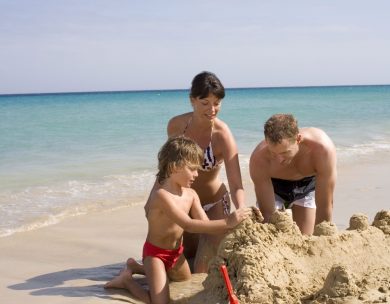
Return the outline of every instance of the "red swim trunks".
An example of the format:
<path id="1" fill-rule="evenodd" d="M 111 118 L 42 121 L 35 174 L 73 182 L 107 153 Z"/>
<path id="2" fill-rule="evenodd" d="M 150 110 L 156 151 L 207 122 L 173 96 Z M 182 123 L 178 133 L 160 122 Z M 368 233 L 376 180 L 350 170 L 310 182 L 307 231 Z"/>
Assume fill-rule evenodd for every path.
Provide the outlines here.
<path id="1" fill-rule="evenodd" d="M 147 241 L 146 241 L 143 248 L 143 260 L 148 256 L 155 257 L 159 258 L 164 264 L 166 270 L 173 268 L 182 253 L 183 253 L 184 249 L 183 245 L 181 245 L 176 249 L 171 250 L 165 249 L 155 246 L 149 242 Z"/>

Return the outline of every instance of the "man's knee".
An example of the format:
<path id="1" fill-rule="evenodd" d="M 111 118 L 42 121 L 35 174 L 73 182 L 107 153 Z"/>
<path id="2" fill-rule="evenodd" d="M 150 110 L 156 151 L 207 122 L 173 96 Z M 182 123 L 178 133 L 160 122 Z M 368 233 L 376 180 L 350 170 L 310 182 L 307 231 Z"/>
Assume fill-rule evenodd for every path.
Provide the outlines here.
<path id="1" fill-rule="evenodd" d="M 292 210 L 293 215 L 293 219 L 296 223 L 298 226 L 302 234 L 309 235 L 313 234 L 315 222 L 316 210 L 315 208 L 310 208 L 304 207 L 297 205 L 293 205 Z"/>

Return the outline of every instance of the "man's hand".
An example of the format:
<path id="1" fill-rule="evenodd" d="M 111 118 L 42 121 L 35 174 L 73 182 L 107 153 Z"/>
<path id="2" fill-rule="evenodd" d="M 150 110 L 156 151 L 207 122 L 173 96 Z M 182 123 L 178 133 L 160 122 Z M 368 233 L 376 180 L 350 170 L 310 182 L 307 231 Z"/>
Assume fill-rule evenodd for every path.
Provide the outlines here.
<path id="1" fill-rule="evenodd" d="M 264 220 L 264 218 L 261 212 L 257 207 L 253 206 L 251 207 L 252 211 L 252 217 L 254 221 L 262 223 Z"/>

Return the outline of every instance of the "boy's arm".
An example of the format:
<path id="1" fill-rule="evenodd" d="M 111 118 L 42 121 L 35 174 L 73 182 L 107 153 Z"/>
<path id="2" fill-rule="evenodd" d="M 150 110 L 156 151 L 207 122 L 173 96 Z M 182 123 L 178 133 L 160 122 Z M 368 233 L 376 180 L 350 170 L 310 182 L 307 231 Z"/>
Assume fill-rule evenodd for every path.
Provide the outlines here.
<path id="1" fill-rule="evenodd" d="M 194 190 L 190 190 L 192 191 L 194 195 L 194 199 L 190 210 L 190 214 L 192 219 L 195 219 L 208 221 L 209 219 L 206 213 L 202 207 L 200 201 L 200 200 L 197 194 Z"/>
<path id="2" fill-rule="evenodd" d="M 195 208 L 194 213 L 199 212 L 199 214 L 202 219 L 193 219 L 183 210 L 177 207 L 173 201 L 166 196 L 165 197 L 161 197 L 162 209 L 167 216 L 174 222 L 181 227 L 186 231 L 192 233 L 209 233 L 218 234 L 223 233 L 239 224 L 243 220 L 249 216 L 251 211 L 249 208 L 245 209 L 241 209 L 231 214 L 227 219 L 213 220 L 209 220 L 206 215 L 205 219 L 201 211 L 197 208 Z M 196 204 L 195 199 L 195 195 L 193 204 Z M 198 200 L 199 206 L 200 204 Z"/>

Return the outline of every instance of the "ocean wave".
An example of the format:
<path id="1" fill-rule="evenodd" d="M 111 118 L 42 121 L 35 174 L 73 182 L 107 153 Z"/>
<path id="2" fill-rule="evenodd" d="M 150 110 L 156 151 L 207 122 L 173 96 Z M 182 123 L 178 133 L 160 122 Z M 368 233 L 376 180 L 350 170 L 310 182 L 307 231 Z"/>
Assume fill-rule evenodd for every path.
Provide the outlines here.
<path id="1" fill-rule="evenodd" d="M 123 207 L 144 203 L 155 180 L 155 170 L 143 170 L 132 174 L 110 175 L 94 180 L 71 180 L 61 183 L 24 188 L 20 190 L 5 190 L 0 192 L 0 237 L 8 236 L 16 232 L 32 230 L 55 224 L 69 217 Z M 390 142 L 385 140 L 349 145 L 336 145 L 338 158 L 341 163 L 356 161 L 356 159 L 376 157 L 377 153 L 390 153 Z M 239 154 L 240 163 L 243 181 L 245 185 L 251 185 L 249 173 L 249 164 L 250 154 Z M 222 180 L 227 184 L 226 171 L 222 167 L 221 174 Z"/>
<path id="2" fill-rule="evenodd" d="M 370 156 L 376 153 L 390 152 L 390 142 L 386 141 L 378 141 L 374 142 L 370 142 L 362 144 L 356 144 L 349 146 L 338 146 L 336 147 L 339 160 L 344 161 L 350 161 L 363 156 Z"/>
<path id="3" fill-rule="evenodd" d="M 154 173 L 150 171 L 144 171 L 126 175 L 112 175 L 106 176 L 99 180 L 92 181 L 72 180 L 65 183 L 47 186 L 29 187 L 19 191 L 4 191 L 0 193 L 0 237 L 7 236 L 17 232 L 32 230 L 36 229 L 57 223 L 63 219 L 79 215 L 125 207 L 140 204 L 146 200 L 155 179 Z"/>
<path id="4" fill-rule="evenodd" d="M 344 145 L 336 144 L 336 150 L 338 158 L 340 161 L 352 160 L 361 156 L 369 156 L 375 154 L 375 153 L 390 152 L 390 142 L 386 140 L 381 140 L 377 141 L 373 141 L 365 143 L 361 143 L 348 145 Z M 240 166 L 242 171 L 249 170 L 250 154 L 239 154 Z"/>

